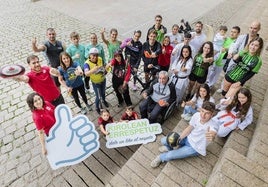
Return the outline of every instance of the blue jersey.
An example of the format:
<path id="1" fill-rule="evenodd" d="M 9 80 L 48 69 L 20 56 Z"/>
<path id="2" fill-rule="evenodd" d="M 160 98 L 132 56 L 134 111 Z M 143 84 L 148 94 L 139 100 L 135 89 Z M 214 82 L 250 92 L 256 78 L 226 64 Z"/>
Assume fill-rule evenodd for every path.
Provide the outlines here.
<path id="1" fill-rule="evenodd" d="M 67 86 L 69 87 L 76 88 L 82 85 L 83 83 L 82 76 L 77 76 L 75 73 L 76 70 L 79 65 L 77 62 L 74 62 L 72 66 L 68 67 L 67 70 L 65 70 L 61 67 L 58 68 L 59 71 L 61 75 L 61 77 L 62 75 L 65 81 Z"/>

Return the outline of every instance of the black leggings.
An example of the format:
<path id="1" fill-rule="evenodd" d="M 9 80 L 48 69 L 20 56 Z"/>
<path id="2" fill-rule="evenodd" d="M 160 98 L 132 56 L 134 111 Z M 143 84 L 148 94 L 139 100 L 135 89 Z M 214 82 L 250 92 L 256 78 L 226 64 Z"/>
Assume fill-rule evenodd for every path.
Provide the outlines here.
<path id="1" fill-rule="evenodd" d="M 79 99 L 78 92 L 79 92 L 82 98 L 86 105 L 88 104 L 88 103 L 85 91 L 84 85 L 83 84 L 78 87 L 72 89 L 72 92 L 71 92 L 75 102 L 80 109 L 82 107 Z"/>

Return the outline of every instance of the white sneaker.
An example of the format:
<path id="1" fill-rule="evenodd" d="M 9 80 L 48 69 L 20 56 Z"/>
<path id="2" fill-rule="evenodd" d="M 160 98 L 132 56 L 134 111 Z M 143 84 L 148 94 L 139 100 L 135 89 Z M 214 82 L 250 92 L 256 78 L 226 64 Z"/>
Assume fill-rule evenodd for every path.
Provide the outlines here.
<path id="1" fill-rule="evenodd" d="M 154 168 L 158 167 L 162 162 L 160 158 L 160 155 L 158 155 L 151 163 L 151 167 Z"/>
<path id="2" fill-rule="evenodd" d="M 189 121 L 191 120 L 192 116 L 191 114 L 187 114 L 184 116 L 184 120 Z"/>
<path id="3" fill-rule="evenodd" d="M 81 108 L 81 114 L 85 115 L 87 112 L 85 108 Z"/>
<path id="4" fill-rule="evenodd" d="M 166 146 L 162 146 L 160 147 L 159 148 L 159 152 L 163 153 L 164 152 L 168 152 L 169 151 L 167 147 Z"/>
<path id="5" fill-rule="evenodd" d="M 186 114 L 181 114 L 181 118 L 184 118 Z"/>
<path id="6" fill-rule="evenodd" d="M 222 93 L 222 89 L 219 89 L 215 92 L 219 93 Z"/>

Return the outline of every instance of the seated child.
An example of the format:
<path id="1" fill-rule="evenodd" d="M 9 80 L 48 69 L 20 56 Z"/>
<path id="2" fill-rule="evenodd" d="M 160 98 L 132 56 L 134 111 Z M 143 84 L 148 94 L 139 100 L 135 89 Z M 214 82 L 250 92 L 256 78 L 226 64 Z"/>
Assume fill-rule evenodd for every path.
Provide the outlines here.
<path id="1" fill-rule="evenodd" d="M 128 106 L 127 105 L 126 110 L 122 115 L 121 120 L 128 121 L 135 120 L 139 119 L 137 112 L 133 110 L 135 108 L 132 106 Z"/>
<path id="2" fill-rule="evenodd" d="M 193 97 L 190 101 L 185 102 L 183 101 L 181 105 L 184 109 L 183 114 L 180 116 L 187 121 L 190 121 L 191 118 L 194 113 L 198 112 L 202 105 L 204 101 L 209 101 L 213 103 L 215 102 L 214 98 L 211 96 L 210 95 L 210 89 L 208 85 L 206 84 L 201 84 L 197 90 L 196 94 Z"/>
<path id="3" fill-rule="evenodd" d="M 216 135 L 217 131 L 217 124 L 216 126 L 212 119 L 215 109 L 215 104 L 209 101 L 205 101 L 200 109 L 200 111 L 194 114 L 189 124 L 180 135 L 178 142 L 178 147 L 176 150 L 173 145 L 169 145 L 165 136 L 160 140 L 163 146 L 159 147 L 159 152 L 163 152 L 155 158 L 151 163 L 151 167 L 155 168 L 159 166 L 163 162 L 195 156 L 201 155 L 204 156 L 206 155 L 206 149 L 207 145 L 211 142 Z"/>
<path id="4" fill-rule="evenodd" d="M 100 117 L 98 119 L 98 124 L 100 127 L 101 132 L 105 135 L 107 135 L 110 133 L 106 131 L 105 127 L 108 123 L 112 123 L 114 122 L 113 117 L 112 118 L 108 109 L 102 109 L 100 113 Z"/>
<path id="5" fill-rule="evenodd" d="M 218 125 L 219 127 L 218 131 L 217 136 L 221 137 L 225 137 L 231 132 L 236 129 L 244 130 L 247 126 L 251 124 L 253 120 L 253 110 L 251 106 L 252 96 L 252 95 L 249 89 L 245 88 L 241 88 L 237 93 L 234 98 L 228 106 L 223 110 L 219 112 L 218 113 L 213 119 Z"/>

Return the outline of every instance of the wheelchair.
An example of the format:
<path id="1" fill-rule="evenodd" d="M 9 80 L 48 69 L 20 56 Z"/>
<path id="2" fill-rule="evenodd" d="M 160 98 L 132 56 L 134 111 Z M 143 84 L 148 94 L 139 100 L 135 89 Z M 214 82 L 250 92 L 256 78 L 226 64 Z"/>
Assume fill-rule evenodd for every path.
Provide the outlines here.
<path id="1" fill-rule="evenodd" d="M 158 123 L 162 124 L 173 114 L 175 109 L 176 109 L 176 100 L 170 104 L 159 116 L 157 120 Z"/>

